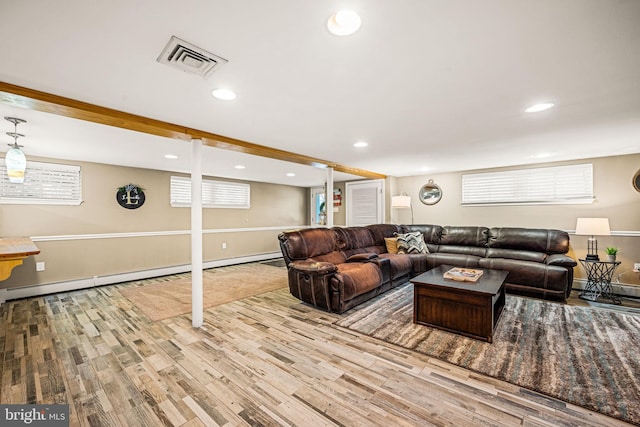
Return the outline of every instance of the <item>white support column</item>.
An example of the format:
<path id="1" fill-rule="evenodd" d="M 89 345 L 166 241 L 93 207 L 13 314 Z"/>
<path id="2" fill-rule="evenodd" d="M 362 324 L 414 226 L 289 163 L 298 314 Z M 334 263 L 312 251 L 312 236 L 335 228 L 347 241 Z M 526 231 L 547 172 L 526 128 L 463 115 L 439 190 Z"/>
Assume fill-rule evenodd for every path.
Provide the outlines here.
<path id="1" fill-rule="evenodd" d="M 203 266 L 202 221 L 202 141 L 199 139 L 192 140 L 191 165 L 191 235 L 192 291 L 192 326 L 198 328 L 202 326 L 203 322 Z"/>
<path id="2" fill-rule="evenodd" d="M 333 196 L 333 189 L 334 185 L 333 178 L 333 168 L 329 167 L 327 170 L 327 180 L 325 192 L 325 207 L 327 216 L 326 223 L 329 228 L 334 226 Z"/>

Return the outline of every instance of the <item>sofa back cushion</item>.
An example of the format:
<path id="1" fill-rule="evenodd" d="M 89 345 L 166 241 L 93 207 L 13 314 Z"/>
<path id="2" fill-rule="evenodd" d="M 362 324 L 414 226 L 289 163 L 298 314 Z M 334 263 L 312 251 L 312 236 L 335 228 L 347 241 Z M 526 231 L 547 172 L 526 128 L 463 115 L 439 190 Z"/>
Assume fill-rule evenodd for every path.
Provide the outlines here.
<path id="1" fill-rule="evenodd" d="M 439 245 L 442 233 L 443 227 L 438 225 L 423 224 L 419 224 L 413 225 L 401 225 L 400 228 L 402 233 L 407 233 L 411 232 L 420 231 L 423 235 L 424 240 L 426 244 Z"/>
<path id="2" fill-rule="evenodd" d="M 534 262 L 543 263 L 548 256 L 546 253 L 527 250 L 508 249 L 496 248 L 488 248 L 485 257 L 488 258 L 501 258 Z"/>
<path id="3" fill-rule="evenodd" d="M 487 227 L 467 226 L 445 226 L 442 230 L 440 241 L 440 245 L 444 245 L 465 246 L 485 248 L 487 247 L 487 242 L 489 230 Z"/>
<path id="4" fill-rule="evenodd" d="M 346 261 L 344 257 L 337 249 L 336 235 L 332 230 L 324 228 L 309 228 L 305 229 L 283 232 L 278 236 L 282 253 L 284 258 L 287 263 L 298 260 L 313 259 L 317 261 L 324 261 L 336 264 Z"/>
<path id="5" fill-rule="evenodd" d="M 354 254 L 361 253 L 380 253 L 386 251 L 383 240 L 381 247 L 376 244 L 373 233 L 367 227 L 336 227 L 332 229 L 335 233 L 337 242 L 337 248 L 344 253 L 346 258 Z"/>
<path id="6" fill-rule="evenodd" d="M 395 234 L 400 232 L 400 227 L 394 224 L 374 224 L 372 225 L 367 225 L 365 228 L 369 229 L 373 235 L 374 241 L 376 246 L 384 245 L 384 238 L 391 238 L 395 236 Z"/>
<path id="7" fill-rule="evenodd" d="M 521 250 L 537 252 L 541 252 L 547 254 L 563 254 L 568 252 L 569 248 L 569 234 L 563 231 L 552 229 L 538 229 L 505 227 L 500 228 L 491 228 L 489 232 L 488 247 L 495 248 Z"/>

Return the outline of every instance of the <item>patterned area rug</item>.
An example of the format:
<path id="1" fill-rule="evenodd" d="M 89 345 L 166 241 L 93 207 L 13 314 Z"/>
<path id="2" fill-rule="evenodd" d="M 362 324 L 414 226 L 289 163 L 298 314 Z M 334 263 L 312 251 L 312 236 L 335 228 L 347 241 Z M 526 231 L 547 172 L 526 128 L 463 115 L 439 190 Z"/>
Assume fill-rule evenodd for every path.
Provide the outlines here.
<path id="1" fill-rule="evenodd" d="M 493 345 L 429 327 L 413 324 L 413 286 L 408 284 L 349 311 L 336 325 L 406 348 L 423 353 L 465 368 L 636 424 L 640 422 L 640 317 L 595 308 L 579 307 L 508 295 L 505 308 L 495 332 Z"/>
<path id="2" fill-rule="evenodd" d="M 203 276 L 203 305 L 204 309 L 282 288 L 287 286 L 287 269 L 261 263 L 251 263 L 247 264 L 216 268 L 205 270 Z M 153 279 L 144 281 L 144 286 L 122 288 L 120 292 L 131 301 L 152 320 L 157 321 L 177 316 L 191 312 L 191 277 L 190 272 L 182 275 L 159 277 L 156 283 L 150 283 Z"/>

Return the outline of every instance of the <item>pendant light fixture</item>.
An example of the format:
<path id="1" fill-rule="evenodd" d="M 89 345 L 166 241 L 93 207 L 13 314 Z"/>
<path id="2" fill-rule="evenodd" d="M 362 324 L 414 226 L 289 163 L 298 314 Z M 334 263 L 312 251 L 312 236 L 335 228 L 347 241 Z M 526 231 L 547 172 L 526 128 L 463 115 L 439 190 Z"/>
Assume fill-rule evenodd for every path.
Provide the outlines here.
<path id="1" fill-rule="evenodd" d="M 19 148 L 23 147 L 17 143 L 18 137 L 24 137 L 24 135 L 17 133 L 17 125 L 21 123 L 26 123 L 26 121 L 22 119 L 11 117 L 5 117 L 6 120 L 14 124 L 14 132 L 7 132 L 8 135 L 14 138 L 14 144 L 7 144 L 11 147 L 7 152 L 5 156 L 6 168 L 10 183 L 24 183 L 24 176 L 26 168 L 26 158 L 22 150 Z"/>

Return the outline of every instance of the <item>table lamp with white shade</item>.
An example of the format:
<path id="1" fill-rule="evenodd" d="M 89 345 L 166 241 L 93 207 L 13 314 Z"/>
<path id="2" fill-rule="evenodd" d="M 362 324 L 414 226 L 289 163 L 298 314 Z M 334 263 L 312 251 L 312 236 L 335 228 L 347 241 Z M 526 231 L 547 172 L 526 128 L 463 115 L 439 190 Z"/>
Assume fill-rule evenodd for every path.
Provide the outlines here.
<path id="1" fill-rule="evenodd" d="M 591 261 L 599 261 L 597 241 L 596 236 L 611 235 L 608 218 L 578 218 L 577 221 L 575 233 L 577 235 L 586 235 L 591 236 L 588 240 L 588 251 L 586 256 L 586 260 Z"/>

